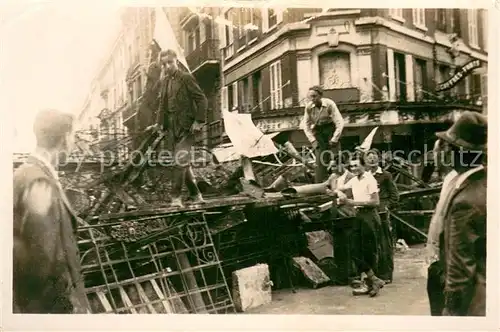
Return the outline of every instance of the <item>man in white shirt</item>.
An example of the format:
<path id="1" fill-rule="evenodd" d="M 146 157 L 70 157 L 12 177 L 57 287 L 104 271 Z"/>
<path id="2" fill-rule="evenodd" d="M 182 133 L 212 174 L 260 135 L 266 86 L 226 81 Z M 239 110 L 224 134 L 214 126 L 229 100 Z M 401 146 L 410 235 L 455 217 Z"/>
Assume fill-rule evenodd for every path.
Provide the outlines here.
<path id="1" fill-rule="evenodd" d="M 327 179 L 327 169 L 332 155 L 340 150 L 339 142 L 344 126 L 344 120 L 334 101 L 323 97 L 323 89 L 319 86 L 314 86 L 309 89 L 308 97 L 310 101 L 305 108 L 302 126 L 304 133 L 311 144 L 316 157 L 315 183 L 321 183 Z"/>
<path id="2" fill-rule="evenodd" d="M 377 182 L 371 173 L 365 169 L 365 161 L 361 158 L 351 159 L 349 165 L 350 171 L 355 175 L 343 188 L 337 188 L 336 192 L 339 204 L 344 204 L 356 208 L 356 216 L 353 227 L 354 231 L 351 244 L 351 251 L 359 273 L 364 273 L 368 276 L 365 281 L 367 286 L 352 290 L 354 295 L 361 295 L 368 294 L 372 297 L 377 295 L 385 283 L 374 274 L 373 269 L 376 268 L 378 261 L 378 234 L 381 226 L 381 222 L 379 217 L 377 208 L 380 204 L 379 195 L 379 191 Z M 353 198 L 349 200 L 343 192 L 348 189 L 351 189 Z"/>

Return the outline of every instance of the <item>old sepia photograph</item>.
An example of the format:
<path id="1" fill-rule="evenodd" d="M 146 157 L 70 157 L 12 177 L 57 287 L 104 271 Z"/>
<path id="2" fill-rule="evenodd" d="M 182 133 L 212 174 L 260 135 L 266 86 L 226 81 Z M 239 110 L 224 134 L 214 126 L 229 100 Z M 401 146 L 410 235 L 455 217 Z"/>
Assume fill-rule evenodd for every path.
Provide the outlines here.
<path id="1" fill-rule="evenodd" d="M 488 15 L 488 8 L 318 8 L 319 1 L 307 7 L 276 7 L 243 3 L 230 7 L 120 5 L 115 2 L 88 5 L 78 2 L 2 3 L 3 18 L 2 75 L 10 85 L 3 90 L 14 124 L 12 146 L 13 203 L 12 254 L 12 301 L 12 314 L 152 314 L 469 316 L 487 316 L 486 272 L 488 101 Z"/>

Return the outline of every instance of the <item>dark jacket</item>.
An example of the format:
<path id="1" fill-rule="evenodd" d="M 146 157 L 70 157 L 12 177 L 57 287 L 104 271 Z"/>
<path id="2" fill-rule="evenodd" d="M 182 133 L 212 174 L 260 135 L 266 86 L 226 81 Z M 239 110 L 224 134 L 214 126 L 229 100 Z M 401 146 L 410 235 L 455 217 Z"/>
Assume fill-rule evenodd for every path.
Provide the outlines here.
<path id="1" fill-rule="evenodd" d="M 14 174 L 14 204 L 13 209 L 14 214 L 13 286 L 13 311 L 19 313 L 84 313 L 88 312 L 89 307 L 84 288 L 79 255 L 76 238 L 76 228 L 77 220 L 57 180 L 45 164 L 37 159 L 30 157 L 28 162 L 18 168 Z M 33 208 L 36 204 L 32 198 L 46 194 L 51 197 L 46 200 L 38 200 L 45 202 L 42 208 Z M 37 193 L 37 188 L 47 188 Z"/>
<path id="2" fill-rule="evenodd" d="M 486 245 L 487 195 L 487 170 L 483 169 L 469 176 L 460 186 L 453 195 L 444 220 L 444 228 L 440 245 L 440 259 L 443 263 L 445 280 L 445 306 L 444 315 L 461 316 L 484 316 L 486 309 Z"/>
<path id="3" fill-rule="evenodd" d="M 379 188 L 380 208 L 382 209 L 386 207 L 389 208 L 394 208 L 399 201 L 399 193 L 397 188 L 393 180 L 392 176 L 389 172 L 380 169 L 380 170 L 373 173 L 374 176 L 377 181 Z"/>
<path id="4" fill-rule="evenodd" d="M 207 108 L 207 99 L 195 79 L 191 74 L 178 70 L 175 74 L 166 76 L 160 83 L 160 106 L 159 123 L 163 125 L 165 130 L 169 131 L 176 140 L 190 131 L 191 127 L 195 120 L 204 124 Z"/>

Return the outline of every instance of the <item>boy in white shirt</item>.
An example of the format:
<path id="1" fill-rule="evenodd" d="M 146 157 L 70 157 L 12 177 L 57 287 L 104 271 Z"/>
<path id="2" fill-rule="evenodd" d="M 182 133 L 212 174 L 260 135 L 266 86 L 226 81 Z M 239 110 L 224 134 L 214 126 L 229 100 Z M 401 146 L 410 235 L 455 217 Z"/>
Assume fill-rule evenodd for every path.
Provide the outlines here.
<path id="1" fill-rule="evenodd" d="M 368 294 L 372 297 L 376 296 L 385 283 L 374 274 L 373 269 L 377 266 L 378 260 L 378 235 L 381 223 L 377 207 L 380 205 L 378 184 L 373 175 L 365 169 L 365 161 L 361 158 L 355 158 L 350 160 L 349 164 L 350 172 L 355 175 L 345 186 L 337 188 L 335 191 L 338 197 L 339 204 L 343 204 L 354 207 L 356 211 L 356 216 L 353 227 L 355 231 L 352 237 L 351 249 L 359 274 L 364 273 L 368 276 L 365 281 L 367 286 L 352 290 L 354 295 L 361 295 Z M 351 189 L 353 198 L 349 199 L 344 193 L 347 189 Z"/>

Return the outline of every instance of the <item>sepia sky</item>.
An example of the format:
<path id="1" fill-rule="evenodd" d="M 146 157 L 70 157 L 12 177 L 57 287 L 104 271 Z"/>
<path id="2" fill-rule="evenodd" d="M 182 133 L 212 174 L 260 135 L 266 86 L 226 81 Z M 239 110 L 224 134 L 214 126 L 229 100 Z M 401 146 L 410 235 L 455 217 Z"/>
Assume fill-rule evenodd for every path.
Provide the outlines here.
<path id="1" fill-rule="evenodd" d="M 12 115 L 15 136 L 13 149 L 20 152 L 29 151 L 34 147 L 34 138 L 32 132 L 32 123 L 35 113 L 42 108 L 50 107 L 77 114 L 82 106 L 92 79 L 117 34 L 119 20 L 117 2 L 88 3 L 69 1 L 52 1 L 48 3 L 37 1 L 9 1 L 2 3 L 0 10 L 1 38 L 2 44 L 0 50 L 0 82 L 2 97 L 0 101 L 2 111 Z"/>

